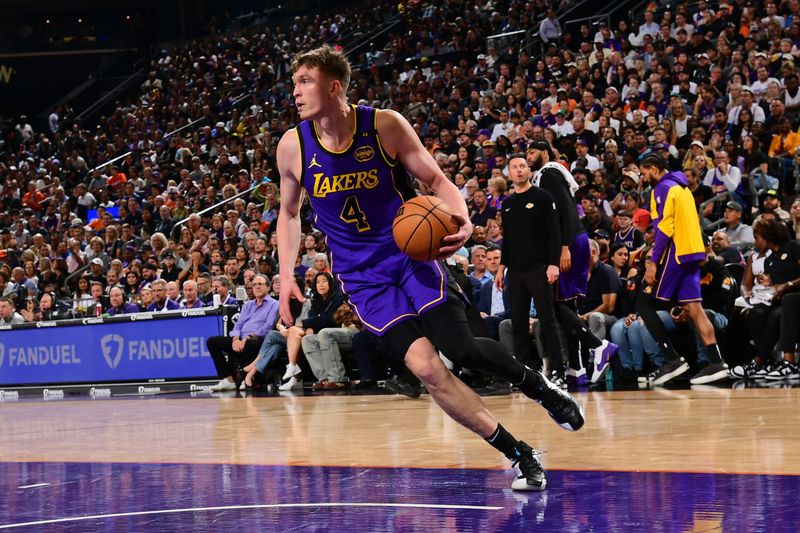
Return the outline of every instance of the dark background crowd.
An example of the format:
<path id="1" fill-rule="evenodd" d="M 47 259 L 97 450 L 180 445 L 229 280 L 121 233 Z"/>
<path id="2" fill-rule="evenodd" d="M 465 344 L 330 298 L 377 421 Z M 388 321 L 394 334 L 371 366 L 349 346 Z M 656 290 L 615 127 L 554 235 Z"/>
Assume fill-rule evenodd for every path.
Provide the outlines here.
<path id="1" fill-rule="evenodd" d="M 800 94 L 796 64 L 800 55 L 800 1 L 652 3 L 622 18 L 589 21 L 566 28 L 559 16 L 569 5 L 541 0 L 484 2 L 453 0 L 438 3 L 420 1 L 355 3 L 336 12 L 303 15 L 251 27 L 216 22 L 205 26 L 211 35 L 152 51 L 145 79 L 94 121 L 79 121 L 68 101 L 51 110 L 42 124 L 28 118 L 38 110 L 12 109 L 0 117 L 0 263 L 1 323 L 204 306 L 253 298 L 253 276 L 276 277 L 278 261 L 274 231 L 280 200 L 274 150 L 281 135 L 299 121 L 293 104 L 290 65 L 295 53 L 327 43 L 347 51 L 354 67 L 348 100 L 404 113 L 447 177 L 461 189 L 476 227 L 472 240 L 451 262 L 469 276 L 479 332 L 504 340 L 508 310 L 491 295 L 491 280 L 499 262 L 504 225 L 498 211 L 509 191 L 506 165 L 510 154 L 523 152 L 533 141 L 545 141 L 576 179 L 584 226 L 595 243 L 589 293 L 578 311 L 596 333 L 625 343 L 616 367 L 625 377 L 659 364 L 658 351 L 630 331 L 637 318 L 633 294 L 641 285 L 642 265 L 652 239 L 650 192 L 636 165 L 650 151 L 666 157 L 671 170 L 685 172 L 708 240 L 709 267 L 704 270 L 704 304 L 723 318 L 714 324 L 739 336 L 722 350 L 732 364 L 769 361 L 780 333 L 778 309 L 799 273 L 800 202 L 792 201 L 798 182 Z M 317 273 L 329 271 L 324 238 L 306 218 L 295 274 L 313 296 Z M 678 335 L 685 325 L 679 310 L 666 308 Z M 769 256 L 785 257 L 778 273 Z M 326 325 L 337 325 L 331 310 Z"/>

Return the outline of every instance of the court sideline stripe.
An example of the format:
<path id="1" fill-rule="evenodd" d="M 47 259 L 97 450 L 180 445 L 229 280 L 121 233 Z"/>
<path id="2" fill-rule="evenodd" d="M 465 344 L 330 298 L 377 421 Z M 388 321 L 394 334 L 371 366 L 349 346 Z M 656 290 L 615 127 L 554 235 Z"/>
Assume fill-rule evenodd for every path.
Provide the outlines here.
<path id="1" fill-rule="evenodd" d="M 420 504 L 386 503 L 375 503 L 367 502 L 359 503 L 337 502 L 324 502 L 320 503 L 294 503 L 238 505 L 155 510 L 70 517 L 0 525 L 0 529 L 7 529 L 59 523 L 111 518 L 179 513 L 207 511 L 218 511 L 248 509 L 312 508 L 350 507 L 359 508 L 401 508 L 424 509 L 463 510 L 476 510 L 493 511 L 502 510 L 504 507 L 492 506 L 454 505 Z"/>

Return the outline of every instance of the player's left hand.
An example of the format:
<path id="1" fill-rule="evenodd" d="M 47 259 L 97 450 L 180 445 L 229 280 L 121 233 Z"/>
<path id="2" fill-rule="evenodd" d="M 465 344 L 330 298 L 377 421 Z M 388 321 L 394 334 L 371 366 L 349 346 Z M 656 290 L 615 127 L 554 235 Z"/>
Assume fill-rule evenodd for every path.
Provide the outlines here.
<path id="1" fill-rule="evenodd" d="M 459 222 L 459 231 L 452 235 L 447 236 L 443 238 L 443 244 L 440 249 L 438 259 L 442 260 L 448 258 L 460 249 L 470 238 L 473 232 L 473 225 L 469 219 L 461 214 L 455 212 L 452 216 Z"/>

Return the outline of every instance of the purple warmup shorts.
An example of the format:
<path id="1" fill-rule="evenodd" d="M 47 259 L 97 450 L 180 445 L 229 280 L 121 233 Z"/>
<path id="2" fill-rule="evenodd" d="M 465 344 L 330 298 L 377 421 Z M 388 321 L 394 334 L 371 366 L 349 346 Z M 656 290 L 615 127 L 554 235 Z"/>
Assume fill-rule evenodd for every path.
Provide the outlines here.
<path id="1" fill-rule="evenodd" d="M 377 335 L 382 336 L 393 326 L 404 320 L 418 317 L 422 313 L 445 302 L 447 297 L 447 276 L 441 264 L 437 261 L 421 262 L 413 260 L 399 252 L 377 264 L 360 271 L 335 274 L 342 290 L 349 298 L 350 304 L 365 327 Z"/>
<path id="2" fill-rule="evenodd" d="M 575 237 L 569 248 L 571 256 L 571 267 L 568 271 L 560 273 L 557 283 L 557 288 L 556 299 L 559 301 L 566 301 L 574 299 L 580 296 L 585 296 L 587 289 L 590 267 L 590 252 L 589 239 L 587 233 L 583 233 Z"/>
<path id="3" fill-rule="evenodd" d="M 674 301 L 681 303 L 688 303 L 702 300 L 700 284 L 700 261 L 693 261 L 679 264 L 675 257 L 675 247 L 672 243 L 669 248 L 666 260 L 659 269 L 660 273 L 657 277 L 655 295 L 659 300 Z"/>

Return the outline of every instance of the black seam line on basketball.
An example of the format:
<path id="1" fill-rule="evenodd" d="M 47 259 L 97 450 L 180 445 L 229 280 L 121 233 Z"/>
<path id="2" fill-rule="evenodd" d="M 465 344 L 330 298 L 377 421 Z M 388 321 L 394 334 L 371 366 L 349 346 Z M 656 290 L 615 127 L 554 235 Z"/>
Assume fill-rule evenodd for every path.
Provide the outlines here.
<path id="1" fill-rule="evenodd" d="M 404 215 L 408 217 L 417 216 L 423 218 L 417 225 L 411 233 L 406 239 L 406 242 L 403 249 L 403 253 L 406 253 L 409 245 L 412 240 L 414 235 L 421 225 L 424 220 L 426 216 L 418 213 L 411 213 L 413 214 Z"/>
<path id="2" fill-rule="evenodd" d="M 433 214 L 434 211 L 437 210 L 443 201 L 435 205 L 431 200 L 429 196 L 424 196 L 430 207 L 424 217 L 425 220 L 428 221 L 430 229 L 429 237 L 429 246 L 428 248 L 430 253 L 431 248 L 433 245 L 433 229 L 428 217 Z M 437 249 L 437 253 L 434 257 L 438 256 L 438 251 L 441 247 L 442 243 L 440 242 Z M 439 221 L 438 217 L 434 214 L 433 216 Z M 442 224 L 445 230 L 448 231 L 448 229 Z M 443 209 L 442 212 L 446 212 Z"/>
<path id="3" fill-rule="evenodd" d="M 427 261 L 435 258 L 438 254 L 438 253 L 432 257 L 430 257 L 432 251 L 433 243 L 433 228 L 431 223 L 427 216 L 423 219 L 429 224 L 429 236 L 428 257 Z M 430 210 L 428 214 L 431 214 Z M 438 252 L 439 247 L 436 251 Z"/>
<path id="4" fill-rule="evenodd" d="M 451 230 L 450 229 L 441 218 L 434 213 L 432 213 L 432 218 L 435 219 L 444 230 L 445 232 L 445 236 L 449 235 Z"/>

